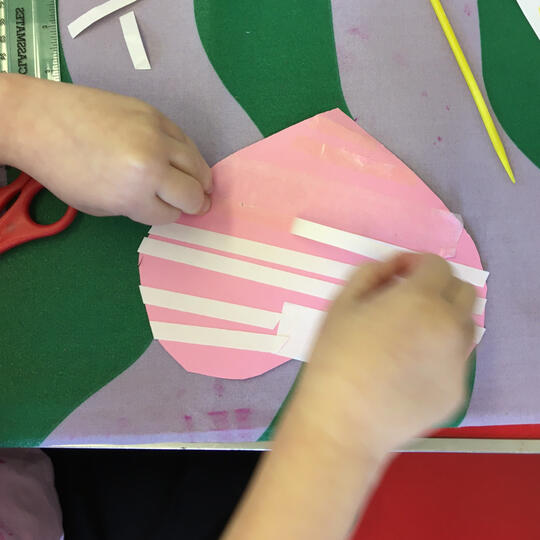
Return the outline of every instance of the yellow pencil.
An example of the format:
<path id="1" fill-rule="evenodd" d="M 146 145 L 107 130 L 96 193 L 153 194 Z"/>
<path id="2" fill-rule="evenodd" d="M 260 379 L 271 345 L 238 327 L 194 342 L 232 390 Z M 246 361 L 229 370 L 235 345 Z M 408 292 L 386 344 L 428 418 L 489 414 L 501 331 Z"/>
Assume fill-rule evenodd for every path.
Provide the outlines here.
<path id="1" fill-rule="evenodd" d="M 441 0 L 430 0 L 433 8 L 452 50 L 473 97 L 493 146 L 500 160 L 512 182 L 515 183 L 516 181 L 507 156 L 504 147 L 485 101 L 468 63 L 440 1 Z"/>

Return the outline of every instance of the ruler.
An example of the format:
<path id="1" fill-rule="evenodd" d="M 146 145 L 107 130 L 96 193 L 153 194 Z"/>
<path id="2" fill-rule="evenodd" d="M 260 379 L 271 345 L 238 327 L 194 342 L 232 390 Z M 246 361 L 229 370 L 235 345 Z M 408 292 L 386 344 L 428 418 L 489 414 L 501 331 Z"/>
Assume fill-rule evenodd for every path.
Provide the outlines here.
<path id="1" fill-rule="evenodd" d="M 56 81 L 60 81 L 60 50 L 58 32 L 56 0 L 0 0 L 0 72 L 18 73 Z"/>

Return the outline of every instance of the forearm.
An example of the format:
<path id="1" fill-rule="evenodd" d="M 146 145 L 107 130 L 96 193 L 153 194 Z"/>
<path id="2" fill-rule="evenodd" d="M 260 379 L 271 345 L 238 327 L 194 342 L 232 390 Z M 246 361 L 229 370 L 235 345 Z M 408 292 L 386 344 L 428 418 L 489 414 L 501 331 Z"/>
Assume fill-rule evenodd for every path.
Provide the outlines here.
<path id="1" fill-rule="evenodd" d="M 310 398 L 299 391 L 298 400 L 293 401 L 276 437 L 272 452 L 265 456 L 251 483 L 250 487 L 228 528 L 223 538 L 227 540 L 259 539 L 302 540 L 341 540 L 347 538 L 357 518 L 367 501 L 372 488 L 382 472 L 385 461 L 385 456 L 372 454 L 368 451 L 354 451 L 346 444 L 347 432 L 347 422 L 340 426 L 340 419 L 323 413 L 328 420 L 333 422 L 331 434 L 321 428 L 320 420 L 310 412 Z M 320 402 L 314 405 L 313 410 L 319 408 Z M 344 444 L 338 442 L 342 436 Z"/>

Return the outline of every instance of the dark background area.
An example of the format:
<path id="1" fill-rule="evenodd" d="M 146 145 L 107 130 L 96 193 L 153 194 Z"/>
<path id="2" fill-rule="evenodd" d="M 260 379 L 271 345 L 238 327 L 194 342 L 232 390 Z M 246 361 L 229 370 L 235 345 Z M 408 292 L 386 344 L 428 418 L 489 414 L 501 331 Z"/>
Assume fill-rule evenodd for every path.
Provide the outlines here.
<path id="1" fill-rule="evenodd" d="M 260 457 L 260 452 L 220 451 L 73 450 L 55 449 L 46 451 L 54 465 L 57 489 L 63 510 L 65 537 L 69 540 L 167 540 L 172 539 L 211 540 L 219 537 L 238 502 Z"/>

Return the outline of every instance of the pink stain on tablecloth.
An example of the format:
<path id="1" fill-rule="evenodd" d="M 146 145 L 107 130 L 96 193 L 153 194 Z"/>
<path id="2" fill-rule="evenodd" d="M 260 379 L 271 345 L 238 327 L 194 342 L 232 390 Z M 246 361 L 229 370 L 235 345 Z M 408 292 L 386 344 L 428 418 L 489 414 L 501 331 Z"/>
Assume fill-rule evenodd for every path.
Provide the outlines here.
<path id="1" fill-rule="evenodd" d="M 230 427 L 230 422 L 228 416 L 228 411 L 212 411 L 207 413 L 211 419 L 214 425 L 216 430 L 221 431 L 228 430 Z"/>
<path id="2" fill-rule="evenodd" d="M 339 110 L 332 110 L 307 120 L 242 150 L 217 163 L 213 169 L 215 187 L 212 211 L 204 217 L 182 216 L 178 222 L 184 224 L 354 264 L 361 264 L 366 258 L 291 235 L 289 231 L 295 217 L 299 217 L 419 251 L 429 251 L 477 268 L 482 268 L 480 257 L 470 236 L 464 231 L 461 223 L 419 177 L 385 147 Z M 329 301 L 298 293 L 145 255 L 138 261 L 142 285 L 280 312 L 285 301 L 325 310 Z M 164 347 L 186 370 L 217 377 L 242 379 L 262 374 L 288 360 L 271 354 L 162 341 Z M 273 334 L 275 331 L 147 305 L 150 320 Z M 312 275 L 302 271 L 287 269 L 297 274 Z M 477 324 L 484 324 L 482 316 L 477 318 Z M 486 287 L 477 294 L 486 296 Z M 276 265 L 258 262 L 272 268 Z M 320 276 L 316 278 L 334 281 Z"/>
<path id="3" fill-rule="evenodd" d="M 234 410 L 237 428 L 240 429 L 251 429 L 250 418 L 252 412 L 250 408 L 240 408 Z"/>

